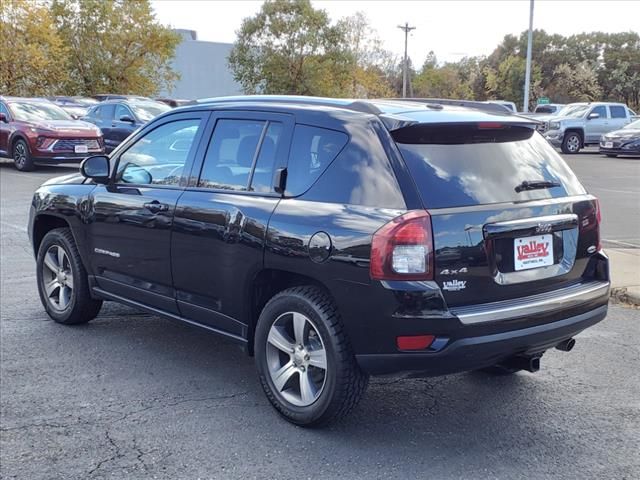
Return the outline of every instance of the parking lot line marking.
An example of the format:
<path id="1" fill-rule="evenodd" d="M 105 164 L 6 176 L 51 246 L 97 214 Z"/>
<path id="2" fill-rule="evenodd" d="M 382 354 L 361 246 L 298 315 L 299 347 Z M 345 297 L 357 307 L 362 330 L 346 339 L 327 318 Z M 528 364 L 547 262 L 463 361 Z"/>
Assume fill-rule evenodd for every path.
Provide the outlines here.
<path id="1" fill-rule="evenodd" d="M 7 222 L 1 221 L 0 220 L 0 225 L 9 227 L 21 232 L 26 233 L 27 231 L 26 227 L 12 224 Z"/>
<path id="2" fill-rule="evenodd" d="M 603 239 L 603 242 L 607 242 L 616 244 L 626 246 L 637 248 L 640 248 L 640 245 L 635 244 L 627 242 L 620 241 L 607 239 Z"/>

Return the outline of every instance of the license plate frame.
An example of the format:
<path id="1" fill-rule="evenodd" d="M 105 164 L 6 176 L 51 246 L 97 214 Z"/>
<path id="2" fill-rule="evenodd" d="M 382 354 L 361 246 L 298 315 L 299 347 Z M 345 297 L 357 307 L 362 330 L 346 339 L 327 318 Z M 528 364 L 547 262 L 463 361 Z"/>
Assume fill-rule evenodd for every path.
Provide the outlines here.
<path id="1" fill-rule="evenodd" d="M 88 153 L 88 146 L 86 145 L 75 145 L 74 148 L 74 152 L 76 153 L 85 154 L 83 153 Z"/>
<path id="2" fill-rule="evenodd" d="M 553 234 L 544 234 L 525 237 L 514 238 L 514 271 L 520 271 L 549 266 L 554 265 Z"/>

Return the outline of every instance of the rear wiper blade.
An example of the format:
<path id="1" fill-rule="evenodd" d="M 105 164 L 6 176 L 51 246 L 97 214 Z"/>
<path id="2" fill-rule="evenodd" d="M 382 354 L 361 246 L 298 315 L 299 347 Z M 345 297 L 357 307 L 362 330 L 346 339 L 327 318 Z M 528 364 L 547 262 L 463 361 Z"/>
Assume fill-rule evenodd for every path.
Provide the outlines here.
<path id="1" fill-rule="evenodd" d="M 514 188 L 517 193 L 528 190 L 543 189 L 556 187 L 560 187 L 562 185 L 558 182 L 552 181 L 543 181 L 545 180 L 537 181 L 529 181 L 525 180 Z"/>

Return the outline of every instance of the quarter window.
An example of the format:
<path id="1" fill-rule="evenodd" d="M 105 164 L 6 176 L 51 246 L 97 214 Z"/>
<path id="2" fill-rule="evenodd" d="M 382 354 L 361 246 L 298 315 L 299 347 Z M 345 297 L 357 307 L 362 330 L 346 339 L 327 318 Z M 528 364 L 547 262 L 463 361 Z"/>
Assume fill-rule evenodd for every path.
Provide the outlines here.
<path id="1" fill-rule="evenodd" d="M 297 196 L 305 192 L 318 178 L 322 174 L 348 142 L 348 136 L 344 133 L 332 130 L 304 125 L 296 125 L 294 132 L 287 172 L 287 195 Z"/>
<path id="2" fill-rule="evenodd" d="M 176 120 L 160 126 L 140 138 L 125 152 L 120 157 L 117 173 L 117 180 L 126 183 L 164 185 L 178 185 L 190 152 L 194 146 L 194 142 L 200 123 L 199 119 Z"/>
<path id="3" fill-rule="evenodd" d="M 626 110 L 624 106 L 611 106 L 609 107 L 611 115 L 611 118 L 626 118 Z"/>
<path id="4" fill-rule="evenodd" d="M 266 122 L 253 120 L 220 119 L 217 123 L 208 147 L 198 184 L 198 187 L 231 190 L 247 190 L 251 172 L 257 149 Z M 256 178 L 256 182 L 262 182 L 261 178 Z M 265 152 L 265 157 L 269 156 Z"/>

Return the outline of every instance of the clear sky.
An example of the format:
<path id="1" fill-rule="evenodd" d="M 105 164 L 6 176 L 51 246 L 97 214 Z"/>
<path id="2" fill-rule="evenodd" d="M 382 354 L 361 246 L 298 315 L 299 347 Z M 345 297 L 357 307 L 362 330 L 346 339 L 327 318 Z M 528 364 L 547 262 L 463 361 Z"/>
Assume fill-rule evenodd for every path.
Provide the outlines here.
<path id="1" fill-rule="evenodd" d="M 409 54 L 415 66 L 421 65 L 429 51 L 433 50 L 440 61 L 455 61 L 464 56 L 488 55 L 507 33 L 517 34 L 528 28 L 529 0 L 482 1 L 478 0 L 420 1 L 390 0 L 312 0 L 314 7 L 325 9 L 333 20 L 363 11 L 384 42 L 387 49 L 399 55 L 404 51 L 404 33 L 396 27 L 406 22 L 416 27 L 409 39 Z M 534 15 L 534 28 L 542 28 L 548 32 L 566 35 L 583 32 L 600 31 L 609 32 L 640 31 L 640 0 L 535 0 Z M 255 15 L 263 2 L 250 0 L 152 0 L 158 21 L 174 27 L 196 30 L 199 39 L 232 43 L 243 18 Z"/>

